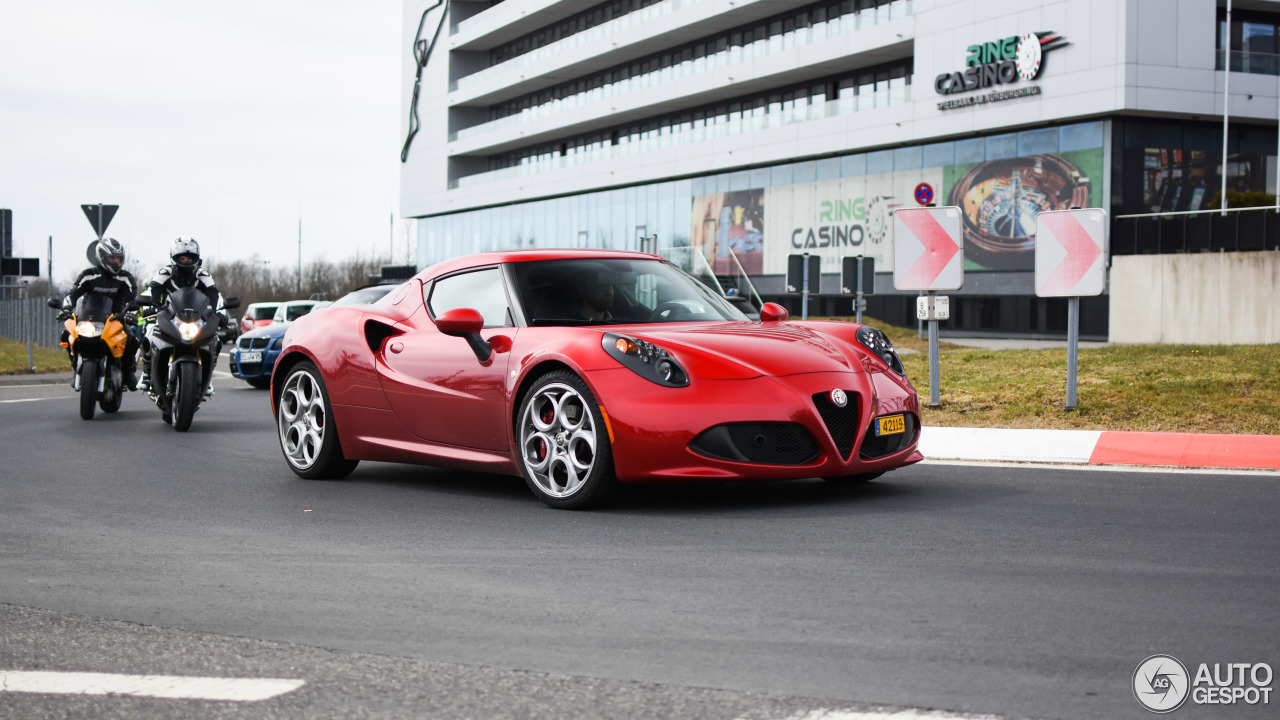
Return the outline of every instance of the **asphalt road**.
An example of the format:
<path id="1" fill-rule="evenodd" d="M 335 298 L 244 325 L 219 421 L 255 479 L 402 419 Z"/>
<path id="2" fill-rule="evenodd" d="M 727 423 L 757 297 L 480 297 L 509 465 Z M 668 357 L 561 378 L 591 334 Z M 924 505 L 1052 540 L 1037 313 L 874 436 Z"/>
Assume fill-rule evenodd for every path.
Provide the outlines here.
<path id="1" fill-rule="evenodd" d="M 791 718 L 815 710 L 879 705 L 1046 718 L 1145 718 L 1130 684 L 1137 664 L 1152 654 L 1173 654 L 1194 673 L 1197 663 L 1266 662 L 1280 669 L 1280 525 L 1276 518 L 1277 474 L 1109 471 L 1005 465 L 917 465 L 858 488 L 837 488 L 815 481 L 733 486 L 639 488 L 601 512 L 554 512 L 534 500 L 519 479 L 366 462 L 345 482 L 309 482 L 294 477 L 279 455 L 266 393 L 227 378 L 183 435 L 160 423 L 159 412 L 132 393 L 118 414 L 81 422 L 67 386 L 0 387 L 0 670 L 51 670 L 304 679 L 306 687 L 257 704 L 0 693 L 0 717 L 436 717 Z M 1273 706 L 1183 707 L 1176 717 L 1274 718 Z"/>

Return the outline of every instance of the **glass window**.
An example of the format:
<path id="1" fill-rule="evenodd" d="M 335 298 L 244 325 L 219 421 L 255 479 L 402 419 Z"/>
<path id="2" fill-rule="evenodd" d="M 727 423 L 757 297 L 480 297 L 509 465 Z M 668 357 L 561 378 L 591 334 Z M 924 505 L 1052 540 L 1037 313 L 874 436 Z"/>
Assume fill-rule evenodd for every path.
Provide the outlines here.
<path id="1" fill-rule="evenodd" d="M 434 317 L 448 310 L 459 308 L 473 308 L 483 316 L 485 327 L 501 327 L 509 324 L 508 302 L 500 273 L 496 267 L 446 277 L 433 282 L 429 303 L 429 308 Z"/>

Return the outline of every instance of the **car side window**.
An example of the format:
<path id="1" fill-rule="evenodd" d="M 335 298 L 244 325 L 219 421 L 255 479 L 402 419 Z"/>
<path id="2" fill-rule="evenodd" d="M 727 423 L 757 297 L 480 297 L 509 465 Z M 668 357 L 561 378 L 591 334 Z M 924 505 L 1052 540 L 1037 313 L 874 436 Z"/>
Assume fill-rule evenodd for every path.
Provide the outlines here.
<path id="1" fill-rule="evenodd" d="M 428 306 L 433 317 L 437 317 L 442 313 L 455 308 L 473 308 L 483 316 L 485 327 L 500 327 L 508 324 L 509 308 L 501 274 L 496 267 L 441 278 L 433 283 Z"/>

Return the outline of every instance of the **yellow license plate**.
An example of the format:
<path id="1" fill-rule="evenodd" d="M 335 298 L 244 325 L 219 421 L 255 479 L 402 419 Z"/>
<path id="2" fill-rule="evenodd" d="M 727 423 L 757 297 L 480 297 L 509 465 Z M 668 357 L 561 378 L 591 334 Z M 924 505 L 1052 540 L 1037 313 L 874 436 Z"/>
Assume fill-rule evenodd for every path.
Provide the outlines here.
<path id="1" fill-rule="evenodd" d="M 877 436 L 900 434 L 905 432 L 905 415 L 895 415 L 879 418 L 877 419 L 875 428 Z"/>

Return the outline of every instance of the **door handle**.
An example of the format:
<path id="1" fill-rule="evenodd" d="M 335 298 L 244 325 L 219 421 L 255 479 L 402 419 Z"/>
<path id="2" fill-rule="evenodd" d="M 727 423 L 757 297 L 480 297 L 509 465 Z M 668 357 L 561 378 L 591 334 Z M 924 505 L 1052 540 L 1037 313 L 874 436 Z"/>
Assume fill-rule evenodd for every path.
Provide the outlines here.
<path id="1" fill-rule="evenodd" d="M 404 347 L 402 342 L 397 341 L 390 344 L 389 348 L 392 353 L 400 353 Z"/>

